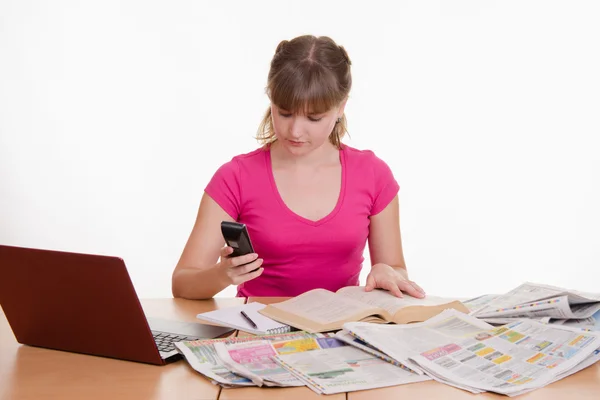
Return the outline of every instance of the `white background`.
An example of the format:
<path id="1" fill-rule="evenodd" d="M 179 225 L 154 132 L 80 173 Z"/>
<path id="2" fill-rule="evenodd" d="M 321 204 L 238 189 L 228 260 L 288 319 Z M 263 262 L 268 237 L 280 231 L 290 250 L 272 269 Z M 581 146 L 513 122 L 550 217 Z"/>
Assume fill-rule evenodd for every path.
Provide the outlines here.
<path id="1" fill-rule="evenodd" d="M 0 243 L 4 244 L 123 256 L 140 297 L 170 297 L 170 277 L 192 227 L 203 190 L 215 170 L 235 155 L 256 149 L 254 134 L 268 103 L 264 90 L 270 60 L 279 41 L 303 34 L 328 35 L 346 48 L 353 63 L 354 84 L 347 110 L 351 138 L 345 143 L 363 149 L 372 149 L 391 166 L 400 184 L 401 221 L 407 265 L 412 276 L 429 294 L 459 296 L 504 292 L 526 280 L 600 293 L 600 169 L 598 137 L 600 132 L 600 3 L 596 1 L 303 1 L 184 1 L 180 0 L 42 1 L 4 0 L 0 3 Z M 219 296 L 234 295 L 232 287 Z"/>

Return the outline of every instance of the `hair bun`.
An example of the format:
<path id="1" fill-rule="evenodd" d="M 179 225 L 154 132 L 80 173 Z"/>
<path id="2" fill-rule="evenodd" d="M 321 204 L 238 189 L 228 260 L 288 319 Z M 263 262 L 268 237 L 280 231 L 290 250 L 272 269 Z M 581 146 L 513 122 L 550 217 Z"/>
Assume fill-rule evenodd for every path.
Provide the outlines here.
<path id="1" fill-rule="evenodd" d="M 276 54 L 280 53 L 283 49 L 289 42 L 288 40 L 282 40 L 278 45 L 276 49 L 275 54 Z"/>
<path id="2" fill-rule="evenodd" d="M 347 64 L 350 65 L 351 65 L 351 61 L 346 51 L 343 46 L 338 46 L 339 49 L 342 54 L 342 55 L 346 61 Z"/>

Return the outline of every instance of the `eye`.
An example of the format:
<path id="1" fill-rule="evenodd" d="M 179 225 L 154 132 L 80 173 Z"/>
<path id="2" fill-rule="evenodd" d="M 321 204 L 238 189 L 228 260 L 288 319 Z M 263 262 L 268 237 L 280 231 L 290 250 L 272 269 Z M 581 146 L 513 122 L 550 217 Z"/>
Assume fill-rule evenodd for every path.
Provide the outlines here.
<path id="1" fill-rule="evenodd" d="M 317 118 L 309 116 L 308 119 L 313 122 L 317 122 L 321 120 L 323 118 L 321 117 Z"/>
<path id="2" fill-rule="evenodd" d="M 292 114 L 290 113 L 285 113 L 281 111 L 279 111 L 278 114 L 282 117 L 287 118 L 291 117 Z"/>

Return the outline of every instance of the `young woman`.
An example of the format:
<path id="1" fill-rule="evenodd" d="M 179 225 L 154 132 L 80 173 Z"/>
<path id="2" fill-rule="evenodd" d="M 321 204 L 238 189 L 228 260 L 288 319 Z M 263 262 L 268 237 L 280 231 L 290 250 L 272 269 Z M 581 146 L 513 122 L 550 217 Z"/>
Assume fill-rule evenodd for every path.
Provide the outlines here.
<path id="1" fill-rule="evenodd" d="M 415 297 L 424 297 L 424 291 L 408 278 L 402 248 L 399 221 L 398 185 L 389 167 L 371 151 L 358 150 L 340 143 L 347 129 L 344 110 L 351 87 L 351 62 L 345 50 L 328 37 L 301 36 L 289 41 L 283 40 L 277 48 L 269 70 L 267 89 L 271 104 L 259 129 L 258 139 L 263 146 L 251 152 L 237 156 L 219 168 L 205 189 L 193 229 L 172 277 L 173 296 L 194 299 L 209 299 L 229 285 L 238 285 L 238 296 L 294 296 L 315 288 L 324 288 L 333 291 L 345 286 L 358 285 L 365 246 L 368 239 L 372 267 L 366 281 L 366 291 L 381 287 L 402 298 L 402 291 Z M 220 227 L 221 221 L 236 221 L 246 224 L 256 253 L 228 258 L 233 249 L 225 246 Z"/>

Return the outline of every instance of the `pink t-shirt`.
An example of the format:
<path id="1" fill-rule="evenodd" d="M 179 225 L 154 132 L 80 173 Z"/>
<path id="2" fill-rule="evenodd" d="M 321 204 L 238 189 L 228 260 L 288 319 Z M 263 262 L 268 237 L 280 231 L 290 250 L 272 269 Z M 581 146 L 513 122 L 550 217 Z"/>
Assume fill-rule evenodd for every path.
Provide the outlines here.
<path id="1" fill-rule="evenodd" d="M 318 221 L 312 221 L 300 216 L 287 207 L 277 189 L 273 175 L 269 148 L 265 147 L 236 157 L 219 168 L 204 191 L 224 209 L 234 220 L 246 224 L 255 251 L 263 261 L 264 270 L 261 276 L 238 286 L 238 296 L 295 296 L 315 288 L 323 288 L 334 291 L 346 286 L 358 285 L 363 261 L 363 254 L 368 236 L 370 217 L 382 211 L 398 193 L 399 186 L 387 164 L 369 151 L 362 151 L 344 145 L 340 151 L 342 174 L 341 189 L 337 204 L 332 212 Z"/>

